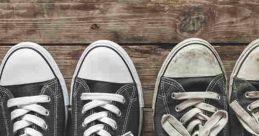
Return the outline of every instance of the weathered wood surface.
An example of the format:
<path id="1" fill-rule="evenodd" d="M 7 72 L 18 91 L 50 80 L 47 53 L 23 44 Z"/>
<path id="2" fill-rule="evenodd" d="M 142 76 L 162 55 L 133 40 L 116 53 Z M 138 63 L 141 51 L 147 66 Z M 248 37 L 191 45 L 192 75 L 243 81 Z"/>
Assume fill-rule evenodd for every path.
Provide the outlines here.
<path id="1" fill-rule="evenodd" d="M 69 89 L 72 75 L 78 60 L 81 54 L 88 44 L 95 40 L 104 39 L 109 39 L 120 43 L 133 59 L 140 77 L 143 87 L 145 103 L 143 136 L 153 136 L 152 104 L 153 90 L 157 74 L 165 58 L 175 44 L 188 37 L 200 37 L 214 43 L 214 46 L 219 53 L 229 76 L 236 60 L 247 44 L 258 37 L 259 33 L 259 0 L 154 0 L 0 0 L 0 61 L 12 44 L 24 41 L 31 41 L 41 43 L 49 50 L 57 62 L 66 80 Z"/>
<path id="2" fill-rule="evenodd" d="M 247 43 L 259 36 L 259 1 L 255 0 L 163 0 L 69 0 L 1 0 L 0 5 L 0 43 L 14 43 L 22 41 L 34 41 L 42 43 L 89 43 L 98 39 L 110 39 L 122 43 L 176 43 L 188 37 L 201 37 L 211 42 L 224 43 Z"/>
<path id="3" fill-rule="evenodd" d="M 174 46 L 175 45 L 162 45 L 164 46 L 156 45 L 122 45 L 124 49 L 128 52 L 132 59 L 135 64 L 137 70 L 139 74 L 143 87 L 144 97 L 145 101 L 144 120 L 144 124 L 143 135 L 147 136 L 151 136 L 153 135 L 152 109 L 151 109 L 153 93 L 154 86 L 157 74 L 160 68 L 160 67 L 167 55 Z M 73 44 L 65 46 L 59 45 L 43 45 L 48 49 L 55 59 L 59 66 L 67 82 L 68 88 L 70 87 L 71 78 L 78 60 L 81 55 L 83 51 L 88 45 L 71 45 Z M 245 47 L 245 46 L 241 45 L 235 46 L 237 45 L 228 45 L 220 46 L 216 45 L 214 46 L 219 53 L 222 59 L 228 74 L 229 75 L 237 58 Z M 6 46 L 0 45 L 0 59 L 1 61 L 6 52 L 11 46 Z"/>

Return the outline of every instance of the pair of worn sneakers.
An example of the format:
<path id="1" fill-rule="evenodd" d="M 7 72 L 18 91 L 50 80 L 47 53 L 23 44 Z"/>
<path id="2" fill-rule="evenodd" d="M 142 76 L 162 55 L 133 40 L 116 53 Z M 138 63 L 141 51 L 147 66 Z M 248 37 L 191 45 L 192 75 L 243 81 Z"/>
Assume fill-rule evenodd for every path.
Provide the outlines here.
<path id="1" fill-rule="evenodd" d="M 154 116 L 155 136 L 250 136 L 259 135 L 259 40 L 256 40 L 249 45 L 243 52 L 237 61 L 232 73 L 228 85 L 226 81 L 226 76 L 222 62 L 215 49 L 207 42 L 201 39 L 191 38 L 179 43 L 171 52 L 166 59 L 162 66 L 157 79 L 153 101 Z"/>
<path id="2" fill-rule="evenodd" d="M 0 84 L 0 136 L 62 136 L 66 135 L 71 136 L 125 136 L 140 135 L 142 121 L 143 103 L 143 95 L 139 78 L 132 62 L 126 52 L 118 45 L 110 41 L 101 40 L 91 44 L 83 53 L 76 67 L 72 80 L 70 102 L 69 101 L 68 94 L 65 81 L 57 65 L 51 55 L 42 47 L 35 43 L 27 42 L 21 43 L 11 48 L 3 60 L 1 65 Z M 67 108 L 71 104 L 71 113 Z"/>
<path id="3" fill-rule="evenodd" d="M 72 79 L 70 101 L 69 103 L 65 81 L 54 60 L 48 52 L 42 47 L 34 43 L 21 43 L 15 46 L 10 49 L 2 62 L 0 77 L 0 136 L 62 136 L 66 134 L 70 136 L 139 136 L 141 131 L 143 110 L 144 105 L 141 84 L 133 64 L 126 52 L 118 45 L 110 41 L 101 40 L 93 43 L 85 50 L 78 63 Z M 230 81 L 230 90 L 227 94 L 226 79 L 225 71 L 219 56 L 213 47 L 207 42 L 200 39 L 192 38 L 179 43 L 168 56 L 161 68 L 157 79 L 153 101 L 155 136 L 250 136 L 259 134 L 258 118 L 259 116 L 258 108 L 259 106 L 258 102 L 259 94 L 257 90 L 259 86 L 259 58 L 259 47 L 259 41 L 252 42 L 242 54 L 233 71 Z M 71 118 L 69 119 L 67 106 L 71 104 Z"/>

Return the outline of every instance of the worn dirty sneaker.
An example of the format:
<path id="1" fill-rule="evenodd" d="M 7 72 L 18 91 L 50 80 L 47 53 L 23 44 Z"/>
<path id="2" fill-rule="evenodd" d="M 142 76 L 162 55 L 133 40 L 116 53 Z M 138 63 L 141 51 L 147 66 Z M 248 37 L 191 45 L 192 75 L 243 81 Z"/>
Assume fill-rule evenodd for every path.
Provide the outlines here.
<path id="1" fill-rule="evenodd" d="M 218 54 L 212 46 L 207 42 L 201 39 L 191 38 L 179 43 L 170 53 L 163 64 L 157 78 L 153 103 L 155 135 L 158 136 L 228 136 L 228 128 L 227 124 L 228 120 L 227 105 L 227 99 L 225 86 L 226 82 L 225 74 L 223 66 Z"/>
<path id="2" fill-rule="evenodd" d="M 63 136 L 66 125 L 68 98 L 67 91 L 64 79 L 57 65 L 51 55 L 41 46 L 35 43 L 27 42 L 23 42 L 11 48 L 8 52 L 1 64 L 0 83 L 0 136 Z"/>
<path id="3" fill-rule="evenodd" d="M 71 105 L 72 110 L 71 115 L 71 128 L 72 130 L 70 135 L 75 136 L 88 136 L 92 135 L 107 136 L 139 136 L 141 131 L 142 124 L 143 104 L 144 106 L 142 90 L 139 78 L 135 68 L 131 60 L 125 51 L 117 44 L 113 42 L 105 40 L 101 40 L 93 43 L 84 51 L 78 63 L 72 80 L 71 93 Z"/>
<path id="4" fill-rule="evenodd" d="M 231 107 L 229 112 L 231 116 L 230 118 L 231 130 L 231 135 L 236 136 L 246 136 L 259 135 L 259 122 L 258 124 L 259 118 L 259 39 L 249 44 L 244 50 L 237 61 L 231 75 L 230 80 L 229 88 L 230 92 L 230 107 Z"/>

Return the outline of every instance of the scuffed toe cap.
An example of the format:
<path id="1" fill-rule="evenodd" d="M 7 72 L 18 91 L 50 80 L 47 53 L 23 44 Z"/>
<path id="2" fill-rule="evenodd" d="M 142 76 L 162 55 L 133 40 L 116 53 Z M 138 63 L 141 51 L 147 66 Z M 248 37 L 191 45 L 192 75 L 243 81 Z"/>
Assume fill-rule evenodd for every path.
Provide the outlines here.
<path id="1" fill-rule="evenodd" d="M 214 76 L 222 73 L 222 71 L 219 63 L 216 57 L 212 51 L 210 49 L 203 45 L 197 44 L 193 44 L 186 46 L 179 50 L 172 58 L 165 71 L 164 76 L 169 77 L 191 77 L 210 76 Z"/>

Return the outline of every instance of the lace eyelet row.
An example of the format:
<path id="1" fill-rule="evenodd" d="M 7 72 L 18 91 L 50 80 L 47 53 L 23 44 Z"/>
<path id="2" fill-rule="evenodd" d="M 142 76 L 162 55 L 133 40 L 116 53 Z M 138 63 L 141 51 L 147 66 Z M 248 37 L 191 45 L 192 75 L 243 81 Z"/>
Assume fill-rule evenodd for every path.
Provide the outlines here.
<path id="1" fill-rule="evenodd" d="M 44 130 L 48 130 L 48 125 L 46 123 L 44 126 Z M 49 116 L 50 114 L 51 113 L 47 110 L 45 114 L 47 115 L 45 116 Z M 51 99 L 48 95 L 47 99 L 49 103 L 51 100 Z"/>

